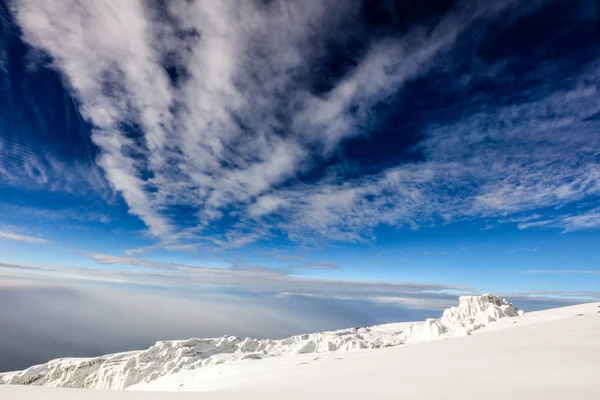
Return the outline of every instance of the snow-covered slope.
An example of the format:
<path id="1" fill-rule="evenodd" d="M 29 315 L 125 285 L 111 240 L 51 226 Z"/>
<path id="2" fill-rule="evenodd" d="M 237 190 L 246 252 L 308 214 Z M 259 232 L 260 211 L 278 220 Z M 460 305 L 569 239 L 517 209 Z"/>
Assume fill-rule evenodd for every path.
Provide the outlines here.
<path id="1" fill-rule="evenodd" d="M 308 354 L 291 357 L 277 357 L 254 361 L 244 361 L 182 372 L 132 386 L 125 392 L 148 393 L 148 397 L 140 395 L 136 400 L 146 400 L 160 392 L 167 393 L 174 399 L 291 399 L 420 399 L 461 399 L 545 399 L 600 399 L 600 303 L 587 304 L 529 313 L 519 318 L 506 318 L 475 331 L 472 335 L 445 340 L 430 340 L 414 346 L 400 346 L 384 349 L 346 353 Z"/>
<path id="2" fill-rule="evenodd" d="M 390 324 L 295 336 L 279 340 L 239 338 L 230 336 L 210 339 L 195 339 L 159 342 L 146 350 L 121 353 L 86 359 L 59 359 L 18 372 L 0 374 L 0 384 L 28 385 L 81 388 L 122 389 L 143 382 L 149 382 L 159 377 L 197 368 L 249 359 L 255 359 L 311 353 L 325 353 L 398 346 L 406 343 L 455 336 L 464 336 L 492 322 L 505 317 L 514 317 L 522 313 L 501 297 L 487 294 L 480 296 L 461 296 L 458 307 L 447 309 L 441 318 L 413 324 Z"/>
<path id="3" fill-rule="evenodd" d="M 122 391 L 91 390 L 17 385 L 0 385 L 0 400 L 222 400 L 247 399 L 330 400 L 340 398 L 347 400 L 381 399 L 458 400 L 528 400 L 532 399 L 559 400 L 567 399 L 596 400 L 600 398 L 600 302 L 528 313 L 519 318 L 505 318 L 476 331 L 471 335 L 448 340 L 429 340 L 421 344 L 341 353 L 303 354 L 233 362 L 166 375 L 147 383 L 140 383 Z"/>

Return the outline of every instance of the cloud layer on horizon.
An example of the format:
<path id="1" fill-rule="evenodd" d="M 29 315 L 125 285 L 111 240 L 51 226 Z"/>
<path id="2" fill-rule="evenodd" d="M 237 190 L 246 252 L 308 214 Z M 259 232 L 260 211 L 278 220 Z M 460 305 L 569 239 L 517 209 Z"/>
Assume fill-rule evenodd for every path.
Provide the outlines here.
<path id="1" fill-rule="evenodd" d="M 442 309 L 453 305 L 459 295 L 473 295 L 478 291 L 466 285 L 444 284 L 433 282 L 403 282 L 364 280 L 353 280 L 323 277 L 319 278 L 302 276 L 302 271 L 316 269 L 336 270 L 337 266 L 327 263 L 291 264 L 280 268 L 230 262 L 228 267 L 212 267 L 164 262 L 128 256 L 120 256 L 98 253 L 87 253 L 86 255 L 96 262 L 97 266 L 89 268 L 28 264 L 0 261 L 0 272 L 5 280 L 27 281 L 54 284 L 58 282 L 71 285 L 88 285 L 134 288 L 160 293 L 177 293 L 181 295 L 194 295 L 204 293 L 232 293 L 273 297 L 302 297 L 327 300 L 358 301 L 373 305 L 382 304 L 415 310 Z M 547 301 L 558 298 L 568 301 L 600 300 L 600 292 L 588 290 L 552 290 L 540 288 L 509 294 L 515 298 L 526 299 L 531 303 Z M 597 271 L 561 270 L 552 271 L 531 270 L 522 272 L 528 274 L 560 273 L 597 274 Z"/>
<path id="2" fill-rule="evenodd" d="M 443 308 L 452 304 L 457 294 L 470 294 L 474 291 L 467 286 L 431 283 L 395 282 L 385 282 L 316 278 L 309 278 L 297 275 L 298 271 L 308 268 L 324 267 L 331 268 L 331 264 L 303 264 L 282 268 L 270 268 L 262 266 L 234 264 L 227 268 L 213 268 L 196 265 L 188 265 L 160 262 L 137 258 L 93 253 L 88 255 L 99 264 L 97 268 L 77 268 L 61 266 L 35 265 L 0 261 L 0 271 L 5 279 L 12 279 L 48 282 L 79 282 L 86 284 L 113 285 L 187 294 L 230 291 L 242 293 L 250 293 L 281 297 L 298 296 L 336 300 L 351 300 L 409 307 L 413 309 Z"/>
<path id="3" fill-rule="evenodd" d="M 280 338 L 303 333 L 373 324 L 398 319 L 412 320 L 437 315 L 437 310 L 413 310 L 384 305 L 374 306 L 358 301 L 350 302 L 289 296 L 285 298 L 231 294 L 194 293 L 183 296 L 171 293 L 160 293 L 124 287 L 98 286 L 25 280 L 0 281 L 0 302 L 11 305 L 0 310 L 3 328 L 0 332 L 0 372 L 25 368 L 58 357 L 89 357 L 116 352 L 147 348 L 159 340 L 186 339 L 192 337 L 216 337 L 227 335 Z"/>

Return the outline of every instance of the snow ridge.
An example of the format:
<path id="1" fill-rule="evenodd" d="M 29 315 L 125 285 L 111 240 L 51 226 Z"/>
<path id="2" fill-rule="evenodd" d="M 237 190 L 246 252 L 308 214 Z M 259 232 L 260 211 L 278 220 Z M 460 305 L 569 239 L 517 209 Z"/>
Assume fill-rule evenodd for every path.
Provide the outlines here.
<path id="1" fill-rule="evenodd" d="M 123 389 L 141 382 L 148 382 L 165 375 L 174 374 L 181 371 L 240 360 L 309 353 L 318 353 L 398 346 L 409 342 L 468 335 L 475 330 L 504 317 L 515 317 L 523 313 L 502 297 L 487 294 L 480 296 L 460 296 L 458 306 L 445 310 L 442 317 L 412 324 L 405 330 L 403 324 L 389 324 L 294 336 L 279 340 L 242 338 L 229 336 L 219 338 L 166 341 L 158 342 L 146 350 L 112 354 L 93 358 L 72 358 L 58 359 L 20 371 L 0 374 L 0 384 L 106 389 Z"/>

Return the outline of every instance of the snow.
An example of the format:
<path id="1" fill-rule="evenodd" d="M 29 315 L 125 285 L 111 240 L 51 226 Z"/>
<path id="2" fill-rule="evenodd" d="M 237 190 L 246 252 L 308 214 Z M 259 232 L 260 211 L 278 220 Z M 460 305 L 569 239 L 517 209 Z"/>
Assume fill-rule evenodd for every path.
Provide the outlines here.
<path id="1" fill-rule="evenodd" d="M 444 340 L 418 340 L 412 345 L 358 351 L 295 355 L 291 354 L 257 360 L 247 359 L 164 375 L 147 383 L 140 383 L 126 391 L 83 390 L 25 386 L 0 386 L 0 399 L 85 400 L 246 399 L 332 399 L 397 398 L 466 400 L 471 399 L 600 399 L 600 302 L 531 313 L 514 318 L 504 318 L 461 337 Z M 476 325 L 482 322 L 475 318 L 466 325 Z M 452 338 L 445 330 L 441 338 Z M 375 330 L 386 331 L 386 326 L 382 325 Z M 471 317 L 480 313 L 468 312 Z"/>
<path id="2" fill-rule="evenodd" d="M 444 311 L 443 316 L 439 319 L 429 319 L 420 324 L 413 324 L 409 329 L 407 336 L 407 341 L 427 340 L 450 336 L 458 336 L 469 335 L 474 331 L 486 326 L 490 323 L 508 317 L 516 317 L 524 314 L 523 311 L 517 309 L 505 299 L 500 297 L 489 294 L 479 296 L 463 296 L 459 298 L 459 303 L 458 307 L 453 307 Z"/>
<path id="3" fill-rule="evenodd" d="M 124 389 L 139 383 L 148 383 L 158 378 L 187 370 L 192 370 L 221 364 L 266 358 L 318 353 L 341 352 L 397 346 L 408 343 L 445 337 L 466 335 L 490 323 L 505 317 L 516 317 L 519 311 L 503 298 L 487 294 L 480 296 L 466 296 L 460 297 L 458 306 L 446 310 L 440 319 L 430 319 L 424 322 L 409 324 L 390 324 L 295 336 L 280 340 L 242 338 L 230 336 L 215 338 L 158 342 L 147 350 L 115 354 L 85 359 L 59 359 L 18 372 L 0 374 L 0 383 L 16 385 L 31 385 L 59 387 L 105 389 Z"/>
<path id="4" fill-rule="evenodd" d="M 60 387 L 107 389 L 123 389 L 140 382 L 148 382 L 162 376 L 176 373 L 180 371 L 200 368 L 249 359 L 253 359 L 310 353 L 319 353 L 395 346 L 401 344 L 404 338 L 400 330 L 396 330 L 394 324 L 386 327 L 356 328 L 339 331 L 301 335 L 279 340 L 239 338 L 231 336 L 207 339 L 194 339 L 158 342 L 147 350 L 134 352 L 121 353 L 86 359 L 58 359 L 14 373 L 0 374 L 0 383 Z"/>

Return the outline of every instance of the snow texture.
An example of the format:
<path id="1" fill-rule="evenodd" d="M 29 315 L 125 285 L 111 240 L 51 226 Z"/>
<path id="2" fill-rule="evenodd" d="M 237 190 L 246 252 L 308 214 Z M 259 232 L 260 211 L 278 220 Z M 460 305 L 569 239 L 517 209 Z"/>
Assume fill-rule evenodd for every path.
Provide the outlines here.
<path id="1" fill-rule="evenodd" d="M 279 340 L 242 338 L 229 336 L 219 338 L 166 341 L 158 342 L 147 350 L 113 354 L 92 358 L 69 358 L 53 360 L 45 364 L 34 366 L 22 371 L 0 374 L 0 384 L 103 389 L 124 389 L 132 385 L 152 381 L 159 377 L 175 374 L 181 371 L 243 360 L 311 353 L 340 352 L 398 346 L 409 342 L 468 335 L 472 332 L 504 317 L 515 317 L 523 313 L 503 298 L 489 294 L 479 296 L 461 296 L 458 306 L 445 310 L 442 317 L 412 324 L 389 324 L 294 336 Z"/>

